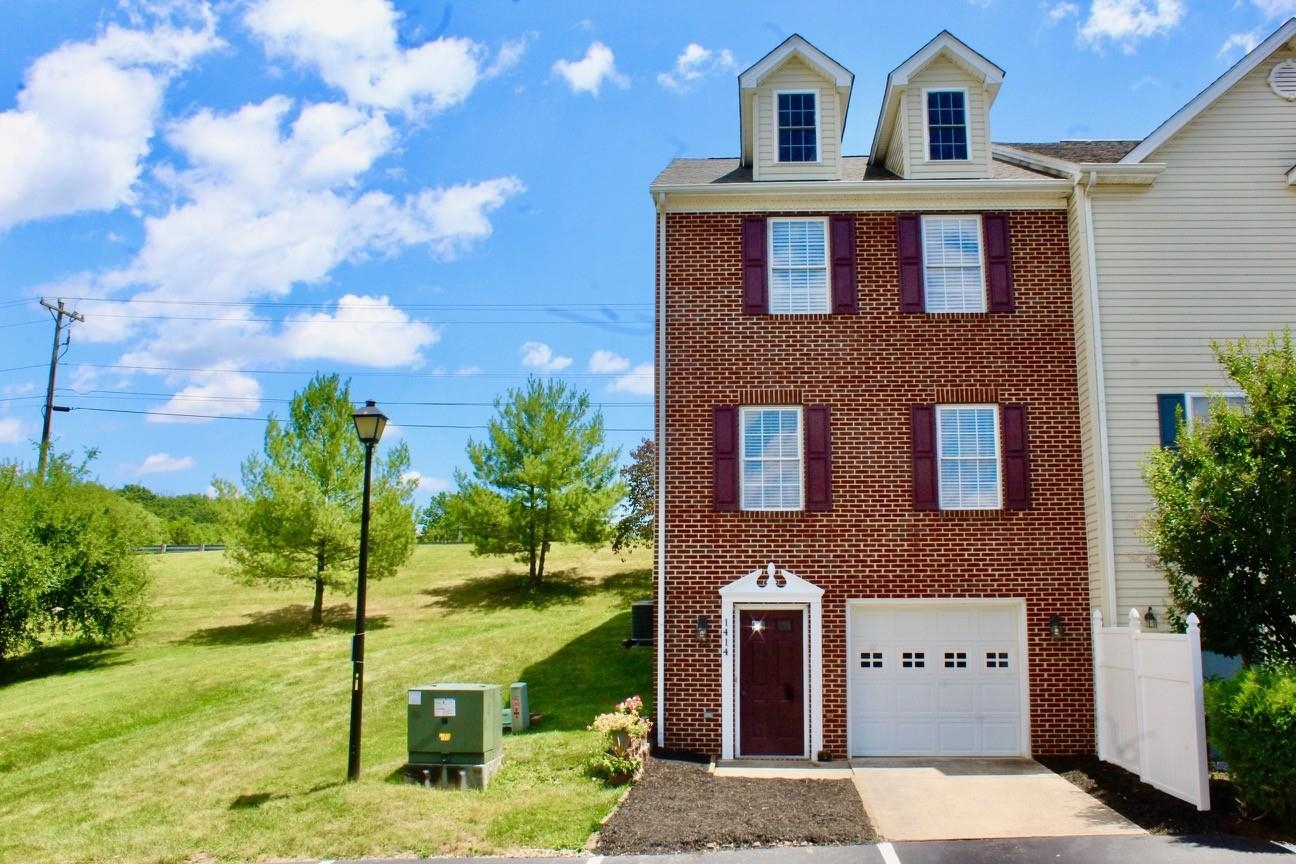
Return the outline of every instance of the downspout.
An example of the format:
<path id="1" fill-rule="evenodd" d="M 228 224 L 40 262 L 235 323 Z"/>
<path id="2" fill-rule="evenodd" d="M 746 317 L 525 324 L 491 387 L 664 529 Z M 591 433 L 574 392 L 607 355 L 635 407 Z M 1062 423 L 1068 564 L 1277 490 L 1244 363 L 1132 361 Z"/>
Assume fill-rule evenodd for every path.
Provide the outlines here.
<path id="1" fill-rule="evenodd" d="M 1101 566 L 1103 575 L 1104 595 L 1103 611 L 1107 626 L 1118 626 L 1114 542 L 1114 530 L 1111 483 L 1102 333 L 1099 300 L 1099 284 L 1091 199 L 1088 191 L 1097 183 L 1097 172 L 1090 170 L 1082 186 L 1077 181 L 1076 190 L 1083 203 L 1082 215 L 1085 238 L 1086 271 L 1089 285 L 1089 325 L 1093 346 L 1094 384 L 1097 395 L 1098 451 L 1098 478 L 1101 484 L 1100 493 Z"/>
<path id="2" fill-rule="evenodd" d="M 665 505 L 666 461 L 665 395 L 666 391 L 666 229 L 665 193 L 657 193 L 655 197 L 657 216 L 657 279 L 656 306 L 657 330 L 656 363 L 657 369 L 656 414 L 657 479 L 655 497 L 655 549 L 657 585 L 657 595 L 655 603 L 657 629 L 654 647 L 656 658 L 656 740 L 659 748 L 665 747 L 665 602 L 666 598 L 665 537 L 666 509 Z"/>

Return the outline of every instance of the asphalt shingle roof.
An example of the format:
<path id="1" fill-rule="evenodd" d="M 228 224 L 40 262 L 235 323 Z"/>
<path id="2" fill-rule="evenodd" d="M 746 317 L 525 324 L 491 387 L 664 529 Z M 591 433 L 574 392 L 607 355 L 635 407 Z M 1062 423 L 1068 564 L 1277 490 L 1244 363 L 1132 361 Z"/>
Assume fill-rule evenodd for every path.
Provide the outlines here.
<path id="1" fill-rule="evenodd" d="M 752 182 L 752 169 L 740 167 L 738 158 L 676 158 L 653 181 L 652 186 L 705 186 Z M 880 180 L 894 180 L 900 179 L 883 168 L 869 165 L 868 157 L 858 156 L 842 157 L 842 181 Z M 992 164 L 992 175 L 994 179 L 1052 179 L 1052 175 L 1034 171 L 995 160 Z"/>
<path id="2" fill-rule="evenodd" d="M 1003 146 L 1075 163 L 1116 163 L 1142 142 L 1135 140 L 1065 140 L 1060 142 L 1044 143 L 1004 143 Z"/>

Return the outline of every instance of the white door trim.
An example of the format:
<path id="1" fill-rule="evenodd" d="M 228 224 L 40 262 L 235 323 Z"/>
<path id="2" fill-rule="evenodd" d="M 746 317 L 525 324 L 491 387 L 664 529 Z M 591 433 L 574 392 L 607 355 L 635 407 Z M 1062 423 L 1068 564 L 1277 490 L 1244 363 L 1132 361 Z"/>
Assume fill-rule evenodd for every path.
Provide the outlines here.
<path id="1" fill-rule="evenodd" d="M 758 568 L 720 589 L 722 600 L 722 759 L 737 759 L 738 702 L 737 695 L 737 645 L 738 615 L 740 610 L 755 608 L 805 609 L 807 638 L 804 665 L 806 702 L 805 744 L 804 757 L 813 758 L 823 747 L 822 675 L 822 589 L 785 569 L 778 569 L 771 563 L 765 568 Z"/>
<path id="2" fill-rule="evenodd" d="M 1017 669 L 1019 693 L 1019 754 L 1027 757 L 1031 755 L 1029 671 L 1029 651 L 1026 622 L 1026 600 L 1022 598 L 884 598 L 848 600 L 845 605 L 846 624 L 845 669 L 847 692 L 847 755 L 856 753 L 854 725 L 850 716 L 850 707 L 853 703 L 853 673 L 851 651 L 854 638 L 852 631 L 852 609 L 859 607 L 898 607 L 1003 606 L 1014 607 L 1017 612 L 1017 633 L 1021 654 Z"/>

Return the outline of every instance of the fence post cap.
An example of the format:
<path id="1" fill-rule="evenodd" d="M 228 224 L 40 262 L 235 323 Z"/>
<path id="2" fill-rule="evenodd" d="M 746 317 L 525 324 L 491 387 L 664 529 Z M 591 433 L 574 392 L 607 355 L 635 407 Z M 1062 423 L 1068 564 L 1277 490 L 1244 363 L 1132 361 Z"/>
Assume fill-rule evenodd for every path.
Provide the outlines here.
<path id="1" fill-rule="evenodd" d="M 1101 627 L 1103 622 L 1103 616 L 1101 610 L 1097 608 L 1093 608 L 1091 611 L 1091 620 L 1095 628 Z"/>
<path id="2" fill-rule="evenodd" d="M 1130 627 L 1141 631 L 1142 620 L 1142 616 L 1137 608 L 1132 607 L 1128 614 Z"/>
<path id="3" fill-rule="evenodd" d="M 1200 620 L 1195 612 L 1190 612 L 1186 619 L 1187 626 L 1191 629 L 1195 629 L 1199 626 Z"/>

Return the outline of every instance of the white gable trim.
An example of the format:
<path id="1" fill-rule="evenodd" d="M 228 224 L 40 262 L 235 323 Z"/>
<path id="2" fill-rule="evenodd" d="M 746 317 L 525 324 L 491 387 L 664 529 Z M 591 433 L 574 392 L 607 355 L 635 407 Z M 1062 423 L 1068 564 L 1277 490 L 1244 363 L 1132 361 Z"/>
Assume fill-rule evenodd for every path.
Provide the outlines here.
<path id="1" fill-rule="evenodd" d="M 901 98 L 909 85 L 910 79 L 939 56 L 946 56 L 981 81 L 987 92 L 987 110 L 994 100 L 1003 82 L 1005 71 L 947 31 L 943 31 L 889 74 L 875 134 L 870 151 L 870 162 L 881 165 L 885 156 L 885 150 L 898 114 Z"/>
<path id="2" fill-rule="evenodd" d="M 758 86 L 764 77 L 782 65 L 789 57 L 796 55 L 823 74 L 838 87 L 848 88 L 852 86 L 854 76 L 851 72 L 808 42 L 801 35 L 794 34 L 787 39 L 755 64 L 739 75 L 740 89 L 752 89 Z"/>
<path id="3" fill-rule="evenodd" d="M 822 671 L 822 601 L 823 589 L 785 569 L 779 569 L 771 562 L 722 587 L 719 592 L 722 599 L 721 637 L 722 663 L 722 759 L 736 759 L 738 726 L 737 661 L 737 630 L 739 609 L 755 607 L 805 608 L 808 637 L 805 661 L 808 689 L 806 754 L 813 760 L 823 748 Z"/>
<path id="4" fill-rule="evenodd" d="M 1164 144 L 1248 74 L 1253 71 L 1272 54 L 1290 40 L 1296 39 L 1296 16 L 1288 21 L 1155 130 L 1141 143 L 1120 161 L 1125 164 L 1141 162 Z"/>

